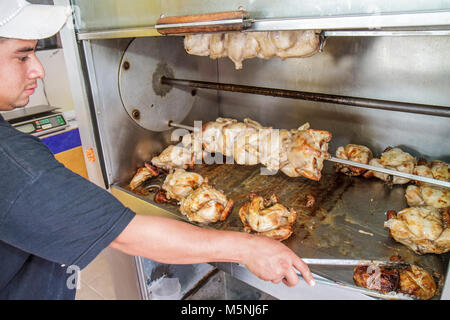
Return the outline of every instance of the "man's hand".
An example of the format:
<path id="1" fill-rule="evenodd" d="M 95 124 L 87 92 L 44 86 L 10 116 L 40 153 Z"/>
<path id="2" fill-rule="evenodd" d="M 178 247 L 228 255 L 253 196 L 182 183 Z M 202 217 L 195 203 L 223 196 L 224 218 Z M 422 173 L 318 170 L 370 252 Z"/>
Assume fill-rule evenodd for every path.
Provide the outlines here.
<path id="1" fill-rule="evenodd" d="M 298 283 L 299 278 L 294 268 L 298 270 L 309 285 L 314 287 L 315 283 L 313 277 L 307 265 L 291 250 L 283 244 L 277 241 L 264 236 L 254 236 L 249 242 L 249 252 L 243 256 L 243 264 L 253 273 L 261 279 L 266 281 L 270 281 L 276 284 L 282 282 L 290 287 L 294 286 Z"/>
<path id="2" fill-rule="evenodd" d="M 199 227 L 183 222 L 172 219 L 153 216 L 143 216 L 137 215 L 115 240 L 109 246 L 131 255 L 140 256 L 163 263 L 172 264 L 192 264 L 208 262 L 234 262 L 243 264 L 253 273 L 261 279 L 275 283 L 283 282 L 289 286 L 295 286 L 300 280 L 294 269 L 298 270 L 310 286 L 314 283 L 312 275 L 307 265 L 291 250 L 280 242 L 264 236 L 255 236 L 242 232 L 213 230 Z"/>

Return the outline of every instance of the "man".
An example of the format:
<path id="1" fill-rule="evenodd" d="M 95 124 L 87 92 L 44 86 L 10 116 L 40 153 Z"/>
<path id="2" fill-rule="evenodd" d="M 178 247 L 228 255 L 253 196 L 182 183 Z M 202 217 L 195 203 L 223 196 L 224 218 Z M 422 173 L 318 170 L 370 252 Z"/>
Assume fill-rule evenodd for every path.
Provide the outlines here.
<path id="1" fill-rule="evenodd" d="M 237 232 L 210 230 L 167 218 L 136 215 L 106 191 L 72 172 L 56 161 L 51 153 L 39 139 L 16 130 L 0 117 L 0 299 L 74 299 L 76 291 L 67 287 L 68 267 L 73 265 L 83 268 L 108 246 L 131 255 L 140 256 L 168 264 L 191 264 L 207 262 L 235 262 L 243 264 L 252 272 L 262 279 L 276 283 L 283 281 L 287 286 L 295 286 L 299 280 L 294 268 L 300 271 L 307 282 L 313 286 L 313 278 L 306 264 L 288 248 L 279 242 L 266 237 Z M 37 79 L 44 77 L 44 71 L 35 54 L 37 40 L 56 34 L 64 24 L 69 13 L 62 6 L 32 5 L 24 0 L 0 0 L 0 111 L 24 107 L 37 86 Z"/>

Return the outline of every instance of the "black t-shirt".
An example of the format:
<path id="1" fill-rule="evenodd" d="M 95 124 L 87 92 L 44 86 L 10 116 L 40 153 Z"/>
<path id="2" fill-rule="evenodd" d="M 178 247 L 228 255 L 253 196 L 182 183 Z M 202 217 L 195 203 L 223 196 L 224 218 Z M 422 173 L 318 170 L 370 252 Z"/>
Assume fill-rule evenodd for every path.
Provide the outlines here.
<path id="1" fill-rule="evenodd" d="M 108 192 L 69 170 L 56 160 L 48 148 L 36 137 L 22 133 L 12 127 L 0 115 L 0 299 L 74 299 L 76 280 L 80 275 L 76 271 L 82 269 L 88 264 L 122 232 L 136 214 L 125 207 Z"/>

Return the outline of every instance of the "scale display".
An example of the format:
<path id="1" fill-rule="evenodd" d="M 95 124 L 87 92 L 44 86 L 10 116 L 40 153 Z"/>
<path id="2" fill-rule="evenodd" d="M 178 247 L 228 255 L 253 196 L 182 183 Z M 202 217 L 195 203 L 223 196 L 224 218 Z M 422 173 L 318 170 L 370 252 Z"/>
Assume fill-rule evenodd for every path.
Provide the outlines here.
<path id="1" fill-rule="evenodd" d="M 39 136 L 56 131 L 62 130 L 69 125 L 62 114 L 57 114 L 37 119 L 34 119 L 12 125 L 19 131 L 37 136 Z"/>

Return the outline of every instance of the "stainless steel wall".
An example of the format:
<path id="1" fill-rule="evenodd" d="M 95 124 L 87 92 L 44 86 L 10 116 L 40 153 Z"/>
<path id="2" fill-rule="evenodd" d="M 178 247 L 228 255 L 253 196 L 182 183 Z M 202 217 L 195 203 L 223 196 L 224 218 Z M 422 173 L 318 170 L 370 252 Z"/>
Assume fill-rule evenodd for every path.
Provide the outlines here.
<path id="1" fill-rule="evenodd" d="M 309 58 L 287 59 L 283 62 L 279 58 L 268 60 L 254 59 L 244 60 L 242 70 L 235 71 L 229 59 L 221 59 L 219 63 L 219 81 L 224 82 L 315 92 L 415 103 L 450 106 L 450 37 L 330 37 L 323 52 Z M 333 133 L 333 138 L 329 149 L 333 151 L 340 145 L 350 143 L 364 144 L 370 147 L 376 155 L 383 151 L 387 146 L 399 146 L 417 156 L 425 156 L 430 159 L 450 160 L 450 119 L 446 118 L 398 112 L 386 111 L 289 99 L 220 92 L 220 115 L 237 118 L 250 117 L 261 122 L 265 125 L 283 128 L 295 128 L 308 121 L 313 128 L 328 130 Z"/>

